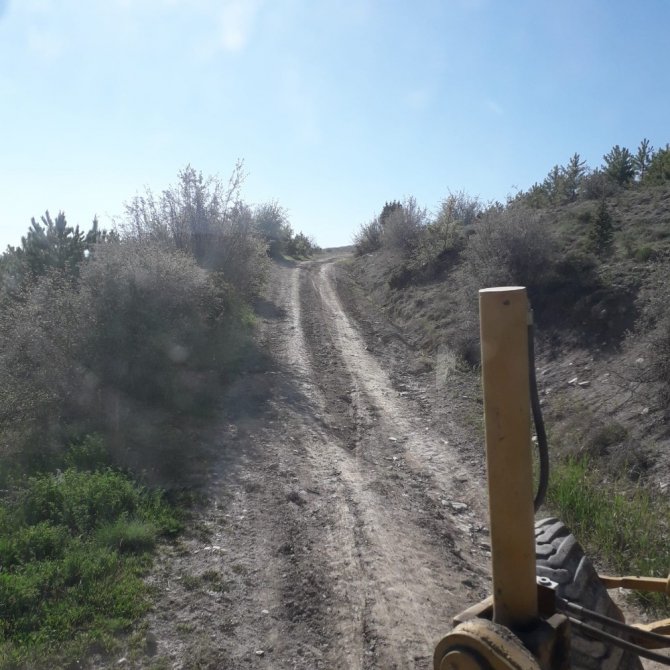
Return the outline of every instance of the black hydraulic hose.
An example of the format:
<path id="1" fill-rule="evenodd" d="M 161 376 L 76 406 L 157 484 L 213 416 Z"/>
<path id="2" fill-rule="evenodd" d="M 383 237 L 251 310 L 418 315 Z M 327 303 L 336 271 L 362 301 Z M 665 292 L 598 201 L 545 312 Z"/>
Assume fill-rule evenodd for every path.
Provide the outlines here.
<path id="1" fill-rule="evenodd" d="M 629 636 L 633 636 L 639 639 L 644 639 L 662 646 L 670 646 L 670 639 L 666 636 L 650 631 L 635 628 L 623 622 L 611 618 L 594 611 L 585 608 L 575 603 L 570 602 L 560 598 L 556 598 L 556 607 L 558 611 L 568 614 L 572 614 L 581 619 L 593 620 L 608 626 Z"/>
<path id="2" fill-rule="evenodd" d="M 532 310 L 530 310 L 528 324 L 528 352 L 529 362 L 530 396 L 532 413 L 537 439 L 539 462 L 539 476 L 538 487 L 534 502 L 534 510 L 537 512 L 545 500 L 549 481 L 549 466 L 548 443 L 540 405 L 536 376 L 534 338 L 534 328 Z"/>
<path id="3" fill-rule="evenodd" d="M 579 620 L 572 617 L 568 617 L 570 624 L 588 636 L 594 639 L 604 641 L 629 651 L 637 655 L 666 665 L 670 665 L 670 656 L 652 651 L 634 643 L 617 637 L 597 628 L 588 625 Z"/>

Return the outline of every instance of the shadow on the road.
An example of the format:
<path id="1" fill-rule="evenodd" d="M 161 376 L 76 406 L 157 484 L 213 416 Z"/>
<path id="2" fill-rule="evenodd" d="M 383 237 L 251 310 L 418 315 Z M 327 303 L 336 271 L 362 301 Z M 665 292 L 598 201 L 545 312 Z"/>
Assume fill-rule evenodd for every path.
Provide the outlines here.
<path id="1" fill-rule="evenodd" d="M 276 304 L 264 298 L 257 298 L 254 303 L 254 311 L 259 317 L 272 320 L 277 320 L 285 318 L 287 313 L 285 309 L 276 305 Z"/>
<path id="2" fill-rule="evenodd" d="M 313 400 L 308 397 L 299 386 L 293 370 L 262 351 L 251 352 L 250 358 L 240 375 L 230 383 L 222 400 L 221 406 L 224 429 L 216 439 L 217 447 L 208 451 L 205 471 L 235 476 L 235 472 L 268 463 L 265 445 L 272 440 L 287 440 L 291 438 L 291 416 L 297 417 L 296 422 L 301 425 L 312 422 L 324 427 L 324 421 Z M 206 476 L 197 485 L 204 488 L 208 482 Z"/>

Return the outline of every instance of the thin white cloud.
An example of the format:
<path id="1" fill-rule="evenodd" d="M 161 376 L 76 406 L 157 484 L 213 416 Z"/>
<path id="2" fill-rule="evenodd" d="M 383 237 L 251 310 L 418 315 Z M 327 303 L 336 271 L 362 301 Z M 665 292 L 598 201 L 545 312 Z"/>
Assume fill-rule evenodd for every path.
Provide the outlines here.
<path id="1" fill-rule="evenodd" d="M 220 34 L 221 46 L 226 50 L 234 52 L 244 49 L 248 42 L 261 7 L 261 0 L 226 0 L 220 15 Z"/>

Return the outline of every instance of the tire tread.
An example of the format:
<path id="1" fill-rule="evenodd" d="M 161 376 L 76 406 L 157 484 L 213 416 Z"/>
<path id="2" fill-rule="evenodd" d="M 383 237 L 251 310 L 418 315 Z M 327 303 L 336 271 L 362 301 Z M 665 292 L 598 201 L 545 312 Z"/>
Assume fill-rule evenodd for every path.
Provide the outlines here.
<path id="1" fill-rule="evenodd" d="M 590 560 L 586 557 L 581 546 L 565 525 L 556 518 L 552 517 L 537 522 L 535 526 L 537 575 L 556 581 L 558 596 L 604 615 L 623 621 L 624 617 L 607 592 Z M 571 667 L 575 670 L 642 670 L 642 666 L 637 656 L 612 645 L 584 637 L 575 631 L 571 640 Z"/>

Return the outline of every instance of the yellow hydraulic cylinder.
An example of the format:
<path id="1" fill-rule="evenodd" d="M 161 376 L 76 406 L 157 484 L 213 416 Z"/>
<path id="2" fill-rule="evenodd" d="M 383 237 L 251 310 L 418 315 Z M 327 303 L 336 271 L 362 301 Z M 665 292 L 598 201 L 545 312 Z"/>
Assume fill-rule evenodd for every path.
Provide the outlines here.
<path id="1" fill-rule="evenodd" d="M 494 607 L 493 622 L 515 629 L 522 629 L 532 624 L 538 615 L 535 554 L 532 467 L 530 432 L 530 401 L 528 351 L 528 306 L 526 289 L 522 287 L 503 287 L 479 290 L 482 373 L 484 403 Z"/>

